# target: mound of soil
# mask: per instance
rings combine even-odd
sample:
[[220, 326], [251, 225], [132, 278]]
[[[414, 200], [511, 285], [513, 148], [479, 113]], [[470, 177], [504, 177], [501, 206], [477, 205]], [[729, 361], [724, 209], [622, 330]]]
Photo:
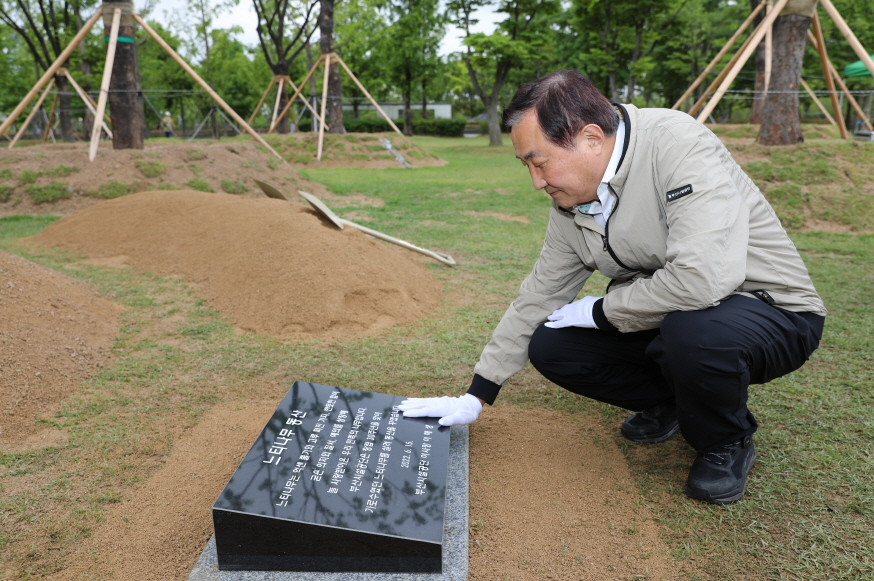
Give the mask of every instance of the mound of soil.
[[274, 199], [253, 199], [191, 191], [161, 191], [135, 194], [93, 205], [61, 220], [27, 241], [45, 246], [65, 248], [111, 264], [128, 264], [159, 274], [180, 276], [197, 286], [199, 294], [239, 328], [282, 338], [339, 338], [370, 335], [419, 318], [439, 301], [440, 284], [426, 267], [412, 259], [409, 252], [371, 239], [352, 227], [340, 231], [304, 206]]
[[105, 365], [109, 357], [108, 349], [118, 329], [117, 317], [122, 308], [99, 296], [85, 284], [0, 250], [0, 387], [0, 449], [10, 451], [51, 444], [57, 434], [40, 429], [34, 420], [51, 414], [62, 399], [77, 389], [82, 382]]
[[248, 139], [183, 143], [154, 141], [147, 143], [144, 150], [113, 150], [110, 143], [102, 143], [94, 162], [88, 160], [88, 143], [54, 144], [9, 149], [0, 147], [0, 216], [15, 214], [45, 214], [66, 215], [102, 200], [145, 191], [186, 189], [233, 194], [248, 197], [264, 197], [252, 178], [266, 181], [291, 193], [298, 189], [321, 195], [329, 194], [324, 187], [301, 177], [297, 170], [301, 167], [398, 168], [398, 161], [380, 143], [379, 139], [387, 137], [413, 167], [442, 165], [446, 163], [399, 135], [365, 134], [325, 135], [323, 161], [316, 161], [317, 133], [296, 133], [284, 136], [272, 135], [266, 138], [288, 162], [283, 162]]

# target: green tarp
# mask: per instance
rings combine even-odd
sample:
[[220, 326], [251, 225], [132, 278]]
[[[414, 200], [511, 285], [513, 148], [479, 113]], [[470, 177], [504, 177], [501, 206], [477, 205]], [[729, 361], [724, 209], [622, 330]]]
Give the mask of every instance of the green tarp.
[[[871, 74], [861, 60], [846, 66], [843, 73], [843, 77], [858, 77], [871, 76]], [[871, 58], [874, 59], [874, 55], [871, 55]]]

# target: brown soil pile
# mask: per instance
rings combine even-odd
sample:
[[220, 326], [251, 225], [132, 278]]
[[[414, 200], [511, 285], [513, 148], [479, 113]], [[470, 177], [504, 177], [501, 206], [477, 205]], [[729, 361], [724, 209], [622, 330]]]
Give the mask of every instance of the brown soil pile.
[[82, 382], [101, 368], [109, 357], [108, 348], [117, 331], [120, 307], [100, 297], [84, 284], [0, 250], [0, 387], [0, 448], [6, 451], [23, 450], [55, 443], [56, 432], [40, 429], [34, 420], [49, 416], [66, 396], [76, 390]]
[[471, 480], [470, 520], [471, 526], [471, 579], [523, 581], [537, 580], [594, 581], [639, 579], [668, 580], [682, 578], [658, 535], [658, 527], [651, 512], [643, 507], [639, 493], [629, 484], [633, 482], [629, 468], [621, 452], [591, 419], [553, 412], [493, 408], [486, 410], [470, 428], [471, 446], [470, 468]]
[[[654, 523], [635, 492], [622, 483], [631, 482], [629, 470], [619, 450], [596, 428], [586, 426], [578, 416], [506, 409], [489, 409], [471, 428], [471, 512], [470, 579], [530, 581], [565, 580], [671, 580], [685, 577], [669, 558]], [[275, 401], [219, 404], [179, 441], [166, 464], [135, 493], [107, 510], [102, 523], [68, 560], [64, 570], [50, 577], [54, 581], [77, 579], [164, 581], [186, 579], [212, 533], [210, 507], [275, 407]]]
[[371, 239], [352, 227], [339, 231], [306, 207], [280, 200], [242, 198], [238, 196], [187, 191], [167, 191], [136, 194], [96, 204], [59, 221], [28, 241], [45, 246], [65, 248], [109, 264], [128, 264], [163, 275], [177, 275], [194, 284], [206, 301], [241, 329], [284, 338], [339, 338], [374, 334], [396, 325], [416, 320], [437, 303], [441, 286], [433, 275], [408, 252]]

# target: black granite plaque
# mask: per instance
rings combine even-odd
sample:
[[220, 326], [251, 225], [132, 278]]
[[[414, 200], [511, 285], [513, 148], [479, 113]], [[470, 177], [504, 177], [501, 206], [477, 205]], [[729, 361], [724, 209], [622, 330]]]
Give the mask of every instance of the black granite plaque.
[[213, 516], [218, 564], [220, 570], [441, 573], [442, 545], [450, 428], [440, 427], [435, 418], [406, 418], [395, 408], [405, 398], [303, 382], [295, 382], [214, 504]]

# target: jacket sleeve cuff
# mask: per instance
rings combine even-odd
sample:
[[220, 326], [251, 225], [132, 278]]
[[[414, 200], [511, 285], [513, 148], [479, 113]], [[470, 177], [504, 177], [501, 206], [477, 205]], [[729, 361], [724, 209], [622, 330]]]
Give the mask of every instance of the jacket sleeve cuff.
[[609, 332], [618, 332], [618, 329], [609, 321], [604, 313], [603, 304], [604, 299], [602, 298], [593, 304], [592, 315], [594, 321], [598, 328], [598, 329]]
[[484, 378], [478, 374], [474, 374], [470, 387], [467, 392], [468, 393], [481, 399], [490, 405], [494, 403], [500, 389], [501, 389], [501, 385], [492, 382]]

